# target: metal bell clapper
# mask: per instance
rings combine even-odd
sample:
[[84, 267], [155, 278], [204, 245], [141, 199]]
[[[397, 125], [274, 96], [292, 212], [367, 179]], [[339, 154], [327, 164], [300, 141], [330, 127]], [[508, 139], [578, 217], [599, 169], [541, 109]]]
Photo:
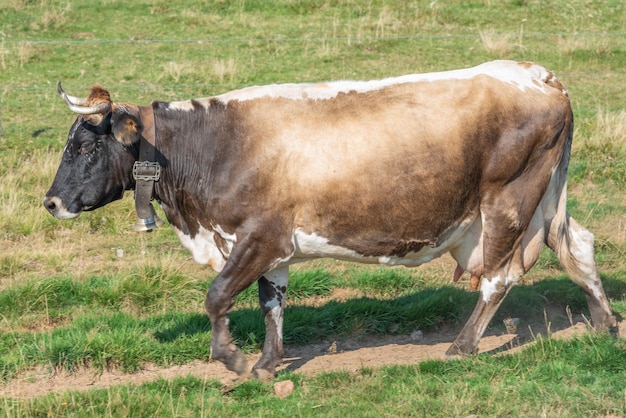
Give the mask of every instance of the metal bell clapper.
[[139, 232], [145, 231], [149, 232], [154, 229], [163, 225], [164, 221], [157, 215], [151, 203], [149, 203], [149, 207], [150, 215], [148, 218], [139, 218], [133, 226], [133, 230]]

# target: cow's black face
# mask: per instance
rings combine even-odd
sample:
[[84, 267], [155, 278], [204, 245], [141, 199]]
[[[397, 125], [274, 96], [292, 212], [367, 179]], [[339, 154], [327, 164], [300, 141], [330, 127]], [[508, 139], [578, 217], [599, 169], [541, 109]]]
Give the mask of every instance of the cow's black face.
[[125, 190], [133, 187], [132, 167], [137, 155], [136, 145], [125, 146], [112, 134], [112, 117], [110, 113], [103, 118], [99, 125], [95, 126], [86, 121], [83, 116], [79, 116], [70, 130], [67, 142], [60, 165], [53, 183], [44, 200], [44, 205], [52, 215], [60, 219], [68, 219], [77, 217], [84, 210], [92, 210], [107, 204], [122, 197]]

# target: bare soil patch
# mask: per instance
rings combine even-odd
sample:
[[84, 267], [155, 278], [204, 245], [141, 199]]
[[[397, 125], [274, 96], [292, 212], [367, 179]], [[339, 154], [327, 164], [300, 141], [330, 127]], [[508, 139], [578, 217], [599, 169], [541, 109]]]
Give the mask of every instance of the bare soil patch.
[[[287, 347], [284, 362], [280, 370], [296, 371], [307, 376], [330, 371], [343, 371], [354, 372], [364, 368], [376, 368], [384, 366], [413, 364], [430, 359], [444, 359], [445, 352], [456, 336], [456, 331], [444, 331], [433, 333], [424, 333], [420, 341], [414, 341], [410, 335], [391, 336], [379, 338], [367, 338], [339, 341], [329, 341], [324, 343], [299, 347]], [[84, 369], [70, 374], [63, 372], [51, 373], [45, 369], [31, 370], [0, 386], [0, 396], [26, 399], [53, 393], [72, 391], [83, 391], [95, 388], [106, 388], [117, 385], [130, 384], [139, 385], [160, 378], [169, 379], [190, 375], [209, 380], [218, 380], [227, 387], [242, 379], [216, 361], [195, 361], [188, 364], [164, 368], [148, 365], [140, 372], [128, 374], [113, 370], [100, 373], [92, 369]], [[541, 325], [533, 329], [525, 329], [521, 328], [514, 333], [489, 333], [482, 338], [478, 352], [492, 352], [496, 355], [510, 354], [518, 350], [535, 339], [537, 335], [550, 335], [554, 338], [570, 338], [584, 333], [588, 327], [582, 319], [576, 323], [551, 332]], [[247, 356], [249, 368], [259, 359], [260, 353]], [[620, 325], [620, 335], [626, 335], [626, 325], [623, 321]]]

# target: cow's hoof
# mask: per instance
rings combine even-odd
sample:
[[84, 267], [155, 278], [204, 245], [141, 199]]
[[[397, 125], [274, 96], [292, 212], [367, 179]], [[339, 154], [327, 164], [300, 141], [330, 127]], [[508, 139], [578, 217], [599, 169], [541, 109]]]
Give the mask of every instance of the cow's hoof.
[[247, 371], [247, 363], [243, 355], [239, 355], [235, 356], [231, 356], [225, 364], [228, 369], [235, 372], [239, 375], [244, 375]]
[[609, 334], [616, 338], [622, 338], [626, 337], [626, 335], [621, 335], [625, 333], [621, 332], [620, 333], [619, 325], [615, 325], [614, 327], [609, 328]]
[[447, 360], [451, 360], [465, 358], [469, 357], [473, 352], [473, 350], [463, 350], [458, 344], [454, 343], [448, 348], [448, 349], [445, 354], [445, 359]]
[[257, 379], [261, 381], [268, 381], [272, 380], [275, 376], [275, 371], [271, 370], [264, 369], [258, 368], [254, 368], [252, 371], [253, 376]]
[[243, 354], [240, 349], [233, 344], [229, 344], [227, 348], [219, 351], [212, 349], [211, 356], [215, 359], [222, 362], [226, 367], [227, 369], [232, 371], [240, 375], [244, 375], [247, 371], [247, 362]]
[[282, 360], [282, 350], [279, 355], [263, 355], [253, 367], [252, 370], [253, 375], [258, 379], [264, 381], [268, 381], [274, 378], [276, 374], [276, 368], [281, 364]]
[[610, 335], [615, 338], [626, 338], [626, 332], [621, 332], [619, 324], [616, 322], [614, 326], [609, 326], [607, 332], [608, 330], [609, 335]]
[[615, 316], [610, 316], [608, 323], [606, 327], [609, 334], [617, 338], [620, 337], [620, 324], [618, 320]]

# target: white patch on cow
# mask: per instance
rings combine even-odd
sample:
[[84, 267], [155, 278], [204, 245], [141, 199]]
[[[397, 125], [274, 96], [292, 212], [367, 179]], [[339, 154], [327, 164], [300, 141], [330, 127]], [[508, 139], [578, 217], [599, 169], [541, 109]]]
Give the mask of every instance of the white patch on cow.
[[277, 258], [270, 264], [269, 268], [272, 269], [283, 266], [287, 266], [291, 264], [297, 263], [302, 261], [304, 260], [299, 260], [295, 259], [294, 261], [293, 256], [294, 252], [293, 252], [286, 257], [281, 257]]
[[[222, 253], [216, 244], [215, 239], [215, 231], [208, 230], [200, 226], [198, 232], [193, 238], [174, 227], [174, 229], [184, 247], [190, 251], [195, 261], [200, 264], [208, 265], [218, 273], [222, 270], [230, 253], [226, 254]], [[228, 247], [232, 248], [233, 241], [226, 240]]]
[[570, 227], [569, 231], [571, 236], [570, 245], [570, 250], [577, 267], [580, 271], [582, 277], [579, 277], [579, 281], [584, 283], [594, 292], [594, 296], [599, 299], [603, 298], [604, 294], [602, 288], [597, 286], [597, 273], [593, 250], [594, 240], [594, 235], [589, 231], [583, 228], [577, 229]]
[[499, 275], [494, 277], [489, 279], [490, 278], [483, 277], [480, 283], [480, 291], [482, 295], [484, 302], [488, 303], [490, 300], [492, 295], [498, 292], [498, 287], [502, 279]]
[[595, 275], [595, 264], [593, 252], [588, 251], [589, 248], [593, 248], [594, 238], [593, 234], [586, 230], [576, 230], [570, 227], [571, 239], [570, 246], [571, 252], [575, 259], [583, 263], [579, 263], [579, 267], [584, 274], [588, 276], [592, 276]]
[[[475, 67], [465, 69], [421, 74], [413, 74], [376, 80], [364, 81], [337, 81], [325, 83], [291, 83], [249, 87], [233, 91], [217, 96], [224, 104], [234, 100], [244, 101], [262, 98], [285, 98], [295, 100], [321, 100], [334, 98], [341, 93], [355, 92], [359, 93], [372, 91], [395, 85], [422, 82], [432, 82], [444, 80], [457, 80], [470, 79], [480, 75], [486, 75], [502, 82], [514, 85], [524, 92], [528, 89], [546, 92], [544, 81], [554, 77], [549, 71], [538, 65], [523, 65], [513, 61], [500, 60], [485, 63]], [[181, 103], [175, 106], [185, 107]]]
[[[378, 90], [394, 85], [423, 82], [433, 82], [445, 80], [466, 80], [481, 75], [489, 76], [501, 82], [514, 85], [522, 91], [531, 90], [546, 92], [545, 83], [549, 80], [556, 80], [555, 76], [542, 66], [535, 64], [521, 64], [515, 61], [500, 60], [489, 62], [470, 68], [448, 71], [406, 75], [376, 80], [362, 81], [346, 80], [316, 83], [290, 83], [253, 86], [231, 91], [215, 97], [225, 104], [231, 101], [245, 101], [263, 98], [284, 98], [294, 100], [322, 100], [331, 99], [342, 93], [356, 92], [360, 93]], [[193, 111], [194, 106], [191, 100], [168, 102], [168, 108], [172, 110]], [[192, 100], [208, 110], [212, 98], [197, 98]], [[567, 95], [567, 91], [563, 89], [563, 94]]]
[[565, 185], [563, 189], [559, 190], [559, 178], [558, 174], [557, 167], [553, 168], [549, 185], [541, 200], [540, 205], [544, 215], [544, 219], [552, 219], [556, 216], [560, 198], [560, 192], [567, 189]]
[[53, 196], [46, 199], [54, 203], [55, 209], [53, 215], [58, 219], [64, 220], [67, 219], [72, 219], [77, 218], [80, 214], [80, 212], [75, 213], [68, 210], [61, 199], [57, 196]]
[[[496, 276], [490, 279], [483, 277], [480, 283], [480, 289], [483, 296], [483, 300], [486, 302], [489, 302], [491, 297], [494, 293], [498, 293], [498, 288], [503, 279], [499, 276]], [[514, 285], [518, 282], [520, 276], [518, 275], [512, 276], [508, 274], [504, 277], [504, 287], [507, 288]]]
[[80, 214], [80, 212], [78, 213], [74, 213], [69, 211], [63, 207], [64, 208], [60, 208], [55, 212], [54, 216], [58, 219], [62, 220], [73, 219], [77, 218]]
[[283, 322], [284, 316], [282, 315], [283, 309], [280, 305], [271, 308], [270, 312], [272, 321], [275, 323], [277, 335], [279, 340], [283, 340]]
[[416, 253], [409, 253], [404, 257], [393, 256], [389, 257], [378, 257], [378, 264], [382, 264], [390, 266], [402, 265], [411, 266], [416, 266], [424, 264], [431, 261], [439, 256], [443, 253], [437, 249], [430, 247], [424, 247]]
[[237, 242], [237, 238], [236, 234], [230, 234], [224, 231], [220, 225], [214, 225], [216, 226], [212, 226], [214, 230], [226, 243], [228, 250], [228, 252], [227, 257], [232, 251], [233, 245]]
[[288, 283], [288, 278], [289, 268], [288, 266], [284, 266], [272, 270], [265, 274], [264, 273], [264, 277], [270, 282], [277, 286], [282, 287], [286, 287]]
[[[275, 323], [279, 339], [282, 340], [283, 336], [283, 309], [285, 298], [285, 293], [280, 290], [282, 288], [286, 288], [288, 283], [288, 274], [289, 266], [283, 266], [267, 272], [264, 276], [272, 285], [277, 293], [281, 293], [281, 297], [275, 297], [265, 303], [265, 307], [270, 308], [270, 313], [272, 321]], [[281, 306], [281, 299], [283, 303]]]
[[[452, 232], [447, 240], [436, 246], [426, 245], [416, 252], [410, 252], [403, 257], [395, 256], [365, 256], [351, 249], [329, 243], [329, 239], [314, 233], [306, 233], [301, 228], [297, 228], [294, 235], [294, 241], [295, 251], [292, 258], [294, 263], [309, 259], [328, 257], [343, 260], [374, 264], [416, 266], [426, 263], [461, 245], [466, 239], [465, 235], [468, 230], [475, 222], [476, 216], [470, 216], [462, 222]], [[473, 248], [477, 243], [471, 243]]]
[[450, 252], [453, 257], [463, 269], [478, 276], [482, 274], [483, 264], [483, 216], [481, 211], [481, 216], [473, 219], [470, 226], [464, 230], [464, 234], [462, 239], [458, 240], [459, 244], [455, 247], [451, 247]]
[[296, 228], [293, 241], [295, 245], [295, 253], [294, 257], [299, 258], [316, 258], [327, 257], [341, 259], [359, 259], [363, 257], [354, 251], [343, 247], [330, 244], [328, 239], [320, 236], [315, 233], [307, 234], [300, 228]]
[[187, 100], [183, 101], [179, 101], [169, 102], [168, 105], [168, 109], [171, 110], [190, 111], [194, 110], [194, 106], [191, 100]]

